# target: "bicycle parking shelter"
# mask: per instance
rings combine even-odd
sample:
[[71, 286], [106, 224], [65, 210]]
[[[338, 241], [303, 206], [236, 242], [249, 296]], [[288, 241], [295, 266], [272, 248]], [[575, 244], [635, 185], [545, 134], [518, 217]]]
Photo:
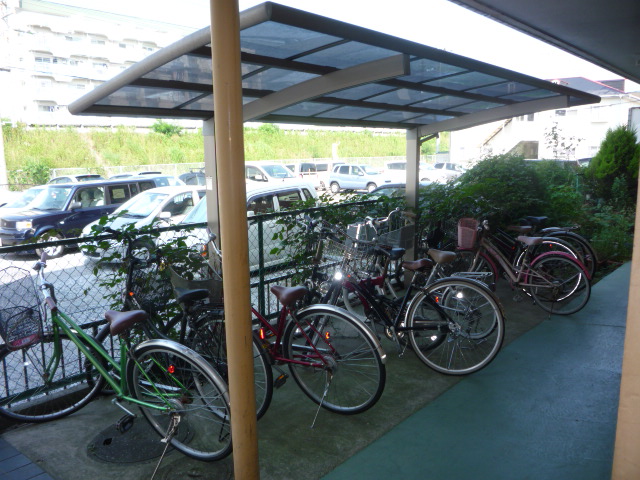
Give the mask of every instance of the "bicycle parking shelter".
[[[218, 187], [216, 171], [225, 173], [236, 172], [228, 163], [245, 159], [242, 152], [234, 151], [242, 142], [237, 124], [248, 121], [329, 126], [404, 129], [407, 133], [407, 203], [410, 208], [417, 206], [419, 152], [421, 143], [443, 131], [451, 131], [545, 110], [565, 108], [599, 102], [599, 97], [441, 50], [289, 7], [267, 2], [237, 14], [237, 3], [212, 2], [212, 24], [149, 56], [69, 105], [70, 113], [80, 115], [129, 116], [203, 120], [203, 129], [209, 224], [224, 240], [225, 228], [219, 231]], [[223, 185], [219, 201], [223, 209], [236, 208], [229, 200], [245, 179], [234, 175], [234, 186]], [[241, 214], [223, 222], [232, 236], [247, 225]], [[255, 466], [251, 465], [236, 475], [255, 476]], [[224, 115], [215, 116], [214, 94]], [[218, 149], [214, 136], [214, 123], [222, 144]], [[231, 303], [228, 314], [232, 316], [239, 304]], [[242, 109], [239, 115], [234, 101], [241, 98]], [[220, 165], [216, 166], [216, 148], [221, 156]], [[243, 444], [250, 451], [252, 447], [250, 440]], [[236, 468], [243, 463], [234, 456]]]

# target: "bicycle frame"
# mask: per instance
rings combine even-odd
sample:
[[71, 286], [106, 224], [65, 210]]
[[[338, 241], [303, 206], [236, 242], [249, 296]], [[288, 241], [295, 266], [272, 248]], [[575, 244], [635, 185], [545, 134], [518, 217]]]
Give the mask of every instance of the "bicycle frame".
[[[54, 354], [46, 368], [46, 375], [50, 378], [55, 378], [55, 373], [59, 365], [59, 360], [61, 356], [60, 331], [64, 333], [85, 356], [88, 360], [113, 389], [118, 399], [124, 400], [131, 403], [161, 411], [169, 411], [172, 407], [165, 398], [165, 406], [144, 402], [129, 396], [125, 378], [121, 373], [124, 372], [127, 360], [129, 358], [127, 345], [123, 340], [119, 339], [121, 354], [119, 363], [108, 354], [101, 345], [96, 342], [90, 335], [85, 332], [68, 316], [54, 307], [51, 312], [54, 340]], [[115, 380], [113, 375], [106, 370], [101, 362], [90, 350], [83, 341], [87, 343], [106, 361], [113, 367], [120, 378], [119, 382]], [[131, 357], [149, 383], [154, 385], [132, 355]]]
[[[477, 248], [474, 258], [472, 268], [474, 268], [482, 251], [486, 252], [491, 261], [495, 260], [508, 277], [511, 282], [520, 287], [533, 287], [540, 288], [545, 286], [538, 283], [533, 283], [528, 279], [532, 277], [549, 282], [546, 278], [538, 274], [531, 266], [536, 260], [548, 255], [559, 255], [567, 258], [577, 263], [585, 274], [587, 279], [590, 279], [585, 267], [581, 262], [572, 256], [564, 252], [546, 252], [539, 255], [529, 262], [529, 248], [524, 248], [524, 260], [522, 265], [514, 265], [510, 262], [499, 248], [487, 236], [483, 234], [479, 241], [480, 248]], [[496, 272], [495, 263], [492, 266]]]
[[[323, 356], [317, 346], [318, 341], [313, 341], [310, 337], [300, 325], [289, 307], [282, 307], [275, 327], [266, 319], [252, 306], [251, 308], [252, 312], [260, 322], [259, 332], [260, 340], [267, 343], [267, 338], [274, 336], [276, 337], [274, 342], [268, 342], [268, 350], [273, 359], [277, 362], [289, 363], [318, 368], [324, 368], [326, 364]], [[288, 315], [296, 324], [302, 334], [308, 341], [319, 360], [318, 362], [302, 361], [284, 357], [282, 350], [282, 339]], [[318, 330], [315, 326], [308, 325], [312, 332], [318, 339], [323, 341], [331, 352], [335, 351], [331, 345]], [[265, 334], [265, 328], [269, 333]]]

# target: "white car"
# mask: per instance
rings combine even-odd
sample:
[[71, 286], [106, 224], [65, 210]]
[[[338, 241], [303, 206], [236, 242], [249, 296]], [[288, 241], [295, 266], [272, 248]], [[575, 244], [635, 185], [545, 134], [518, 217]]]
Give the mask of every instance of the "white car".
[[[260, 268], [260, 252], [262, 252], [265, 267], [276, 265], [287, 260], [286, 255], [278, 254], [270, 252], [279, 245], [279, 241], [272, 238], [274, 233], [280, 230], [281, 226], [276, 223], [277, 219], [267, 219], [262, 222], [263, 235], [262, 242], [262, 250], [260, 250], [260, 239], [258, 222], [251, 219], [256, 215], [271, 212], [276, 212], [293, 206], [300, 201], [312, 199], [317, 203], [318, 197], [313, 185], [299, 181], [288, 185], [252, 184], [247, 184], [247, 213], [250, 269], [254, 271]], [[161, 234], [159, 241], [167, 243], [177, 237], [185, 240], [188, 244], [200, 246], [208, 243], [208, 235], [205, 228], [197, 228], [187, 231], [165, 232]], [[206, 201], [202, 201], [187, 215], [181, 223], [186, 224], [203, 223], [207, 221], [207, 212]]]
[[[167, 226], [178, 223], [183, 220], [186, 216], [205, 195], [206, 189], [200, 186], [178, 186], [174, 187], [160, 187], [147, 190], [133, 197], [119, 207], [111, 214], [105, 226], [117, 231], [133, 223], [136, 229], [155, 224], [159, 226]], [[96, 260], [116, 252], [123, 256], [126, 247], [115, 241], [109, 241], [110, 245], [108, 251], [98, 248], [80, 248], [86, 257]], [[82, 237], [88, 237], [96, 234], [93, 228], [100, 221], [96, 221], [87, 225], [82, 232]], [[140, 256], [148, 255], [148, 251], [154, 248], [153, 244], [145, 245], [141, 244], [138, 250]]]
[[261, 162], [245, 162], [245, 176], [248, 185], [254, 182], [265, 182], [271, 184], [295, 183], [299, 182], [299, 180], [290, 169], [281, 163]]
[[[385, 162], [385, 172], [388, 177], [392, 179], [393, 182], [402, 183], [406, 183], [406, 166], [407, 162], [404, 160]], [[435, 178], [434, 167], [424, 162], [420, 162], [419, 167], [419, 182], [427, 182], [432, 181], [431, 178]]]

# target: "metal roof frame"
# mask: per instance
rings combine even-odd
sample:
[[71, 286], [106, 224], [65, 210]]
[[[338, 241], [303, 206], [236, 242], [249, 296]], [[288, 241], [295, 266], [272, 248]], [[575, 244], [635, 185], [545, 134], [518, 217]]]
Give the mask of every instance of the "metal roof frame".
[[[444, 130], [453, 130], [543, 110], [568, 107], [599, 102], [599, 97], [441, 50], [275, 3], [267, 2], [240, 13], [240, 25], [244, 120], [277, 123], [295, 123], [315, 125], [418, 129], [421, 136]], [[134, 116], [207, 120], [214, 116], [211, 74], [211, 34], [208, 26], [144, 59], [69, 105], [70, 113], [82, 115]]]

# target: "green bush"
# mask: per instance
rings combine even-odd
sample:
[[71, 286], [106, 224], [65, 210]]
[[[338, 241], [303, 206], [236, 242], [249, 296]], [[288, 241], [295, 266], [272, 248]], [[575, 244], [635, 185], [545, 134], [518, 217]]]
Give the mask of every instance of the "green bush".
[[585, 173], [591, 189], [596, 197], [608, 203], [613, 201], [615, 196], [615, 202], [619, 204], [621, 200], [619, 190], [621, 186], [626, 185], [627, 197], [623, 204], [628, 207], [636, 203], [638, 171], [640, 160], [640, 146], [636, 135], [634, 131], [625, 126], [621, 126], [614, 129], [608, 130], [597, 154], [591, 161]]

